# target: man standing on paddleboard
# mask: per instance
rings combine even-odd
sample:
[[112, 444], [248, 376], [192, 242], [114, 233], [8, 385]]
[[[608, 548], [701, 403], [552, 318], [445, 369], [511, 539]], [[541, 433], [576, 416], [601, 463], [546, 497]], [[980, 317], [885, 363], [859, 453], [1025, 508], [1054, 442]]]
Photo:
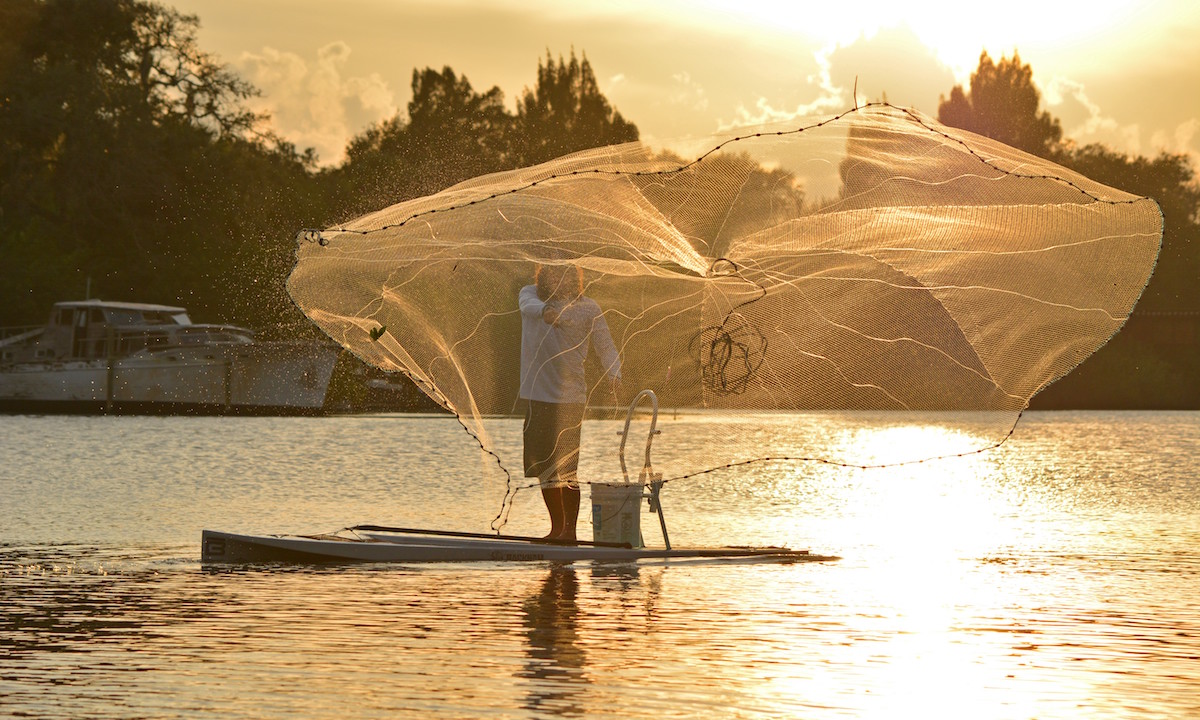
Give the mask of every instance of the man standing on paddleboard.
[[572, 542], [576, 540], [576, 529], [581, 495], [577, 478], [581, 428], [588, 392], [585, 376], [585, 363], [590, 347], [595, 349], [611, 387], [615, 403], [620, 393], [620, 358], [599, 305], [583, 295], [583, 272], [577, 265], [538, 265], [534, 284], [523, 287], [519, 294], [522, 329], [520, 397], [526, 406], [523, 438], [525, 476], [538, 478], [551, 521], [551, 531], [545, 538]]

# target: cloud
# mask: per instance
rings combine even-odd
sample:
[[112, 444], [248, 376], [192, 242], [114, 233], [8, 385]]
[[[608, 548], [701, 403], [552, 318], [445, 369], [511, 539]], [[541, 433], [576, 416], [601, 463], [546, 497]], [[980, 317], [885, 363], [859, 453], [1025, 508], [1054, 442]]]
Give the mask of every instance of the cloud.
[[672, 74], [673, 86], [669, 92], [668, 100], [671, 104], [678, 105], [693, 111], [705, 111], [710, 104], [704, 88], [693, 80], [690, 74], [686, 71]]
[[324, 165], [333, 165], [343, 161], [346, 142], [354, 134], [374, 122], [394, 116], [397, 111], [395, 96], [384, 79], [377, 73], [359, 77], [343, 77], [352, 50], [346, 43], [339, 41], [319, 47], [314, 60], [308, 61], [296, 54], [265, 46], [260, 53], [243, 53], [238, 62], [239, 69], [263, 94], [252, 103], [255, 110], [270, 112], [275, 132], [302, 148], [313, 147]]
[[929, 114], [935, 114], [939, 95], [948, 94], [954, 84], [954, 72], [906, 26], [902, 24], [869, 34], [862, 34], [848, 44], [831, 44], [812, 52], [818, 70], [806, 77], [810, 98], [795, 105], [783, 104], [766, 97], [759, 97], [750, 108], [739, 104], [732, 121], [720, 123], [721, 129], [796, 119], [800, 117], [834, 113], [871, 101], [886, 100], [905, 107], [913, 107]]
[[1156, 154], [1160, 152], [1179, 153], [1190, 157], [1193, 167], [1200, 168], [1200, 118], [1187, 118], [1171, 126], [1146, 129], [1139, 123], [1122, 123], [1114, 114], [1107, 112], [1090, 97], [1084, 84], [1061, 76], [1056, 76], [1043, 89], [1043, 101], [1047, 110], [1060, 119], [1063, 126], [1064, 137], [1082, 145], [1097, 143], [1105, 145], [1117, 151], [1132, 155]]
[[859, 104], [872, 101], [886, 100], [900, 106], [915, 108], [929, 115], [936, 115], [938, 97], [949, 94], [955, 83], [954, 72], [913, 31], [907, 24], [882, 29], [873, 35], [863, 35], [848, 45], [827, 50], [828, 86], [843, 90], [848, 100], [853, 88], [857, 82]]
[[767, 98], [760, 97], [752, 109], [742, 105], [736, 106], [733, 121], [718, 121], [718, 132], [724, 132], [740, 127], [755, 126], [787, 121], [817, 115], [826, 114], [845, 108], [845, 102], [837, 96], [821, 95], [811, 102], [800, 104], [792, 108], [786, 107], [774, 107]]
[[1094, 143], [1101, 143], [1125, 153], [1138, 154], [1142, 153], [1141, 130], [1137, 123], [1123, 124], [1103, 111], [1100, 106], [1089, 97], [1084, 84], [1057, 75], [1043, 89], [1043, 102], [1049, 112], [1059, 118], [1063, 126], [1064, 137], [1083, 145]]
[[1200, 119], [1192, 118], [1178, 125], [1170, 132], [1163, 130], [1155, 132], [1151, 138], [1151, 144], [1155, 149], [1172, 153], [1180, 153], [1188, 156], [1193, 167], [1200, 171]]
[[780, 103], [763, 96], [758, 97], [750, 108], [744, 103], [737, 103], [732, 120], [718, 119], [718, 133], [741, 127], [763, 125], [836, 112], [847, 107], [849, 92], [835, 85], [831, 79], [830, 55], [837, 49], [835, 45], [813, 52], [813, 58], [817, 65], [817, 72], [806, 77], [806, 83], [816, 91], [816, 97], [806, 102], [799, 102], [794, 105]]

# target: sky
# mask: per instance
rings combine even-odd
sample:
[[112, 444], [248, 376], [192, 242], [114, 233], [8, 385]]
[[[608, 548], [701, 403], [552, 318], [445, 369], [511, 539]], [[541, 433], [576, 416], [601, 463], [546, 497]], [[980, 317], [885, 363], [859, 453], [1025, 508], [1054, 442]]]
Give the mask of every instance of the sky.
[[534, 85], [539, 60], [585, 53], [608, 100], [650, 140], [702, 137], [737, 126], [840, 112], [858, 103], [882, 99], [936, 116], [938, 100], [958, 84], [966, 86], [983, 50], [997, 60], [1016, 52], [1031, 68], [1045, 108], [1061, 120], [1065, 136], [1081, 143], [1100, 142], [1126, 153], [1154, 155], [1163, 150], [1188, 153], [1200, 169], [1200, 2], [1193, 0], [1010, 0], [993, 16], [962, 2], [834, 2], [827, 5], [791, 0], [229, 0], [161, 0], [200, 19], [199, 44], [262, 90], [253, 107], [271, 112], [276, 131], [301, 148], [314, 147], [323, 166], [342, 162], [347, 141], [376, 122], [406, 111], [413, 69], [452, 67], [480, 93], [498, 85], [512, 110], [521, 91]]

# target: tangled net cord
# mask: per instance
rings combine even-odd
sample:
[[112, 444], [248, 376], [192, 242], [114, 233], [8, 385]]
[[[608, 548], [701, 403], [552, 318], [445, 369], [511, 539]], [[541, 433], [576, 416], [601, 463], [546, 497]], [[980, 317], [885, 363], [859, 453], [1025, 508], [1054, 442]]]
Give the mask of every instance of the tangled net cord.
[[[767, 296], [767, 288], [757, 283], [753, 283], [760, 292], [757, 296], [738, 304], [727, 312], [721, 323], [702, 329], [693, 339], [691, 349], [701, 370], [701, 383], [711, 392], [723, 395], [734, 395], [744, 393], [766, 359], [768, 340], [761, 330], [753, 326], [739, 310]], [[714, 275], [734, 276], [746, 281], [735, 262], [721, 257], [712, 266]]]
[[[1052, 181], [1074, 189], [1091, 202], [1112, 205], [1131, 204], [1143, 201], [1144, 197], [1115, 200], [1098, 197], [1069, 178], [1053, 174], [1024, 173], [997, 167], [964, 141], [931, 126], [913, 111], [884, 102], [859, 105], [819, 122], [789, 130], [750, 133], [725, 139], [691, 161], [670, 169], [627, 171], [597, 168], [552, 174], [527, 183], [459, 204], [416, 212], [396, 222], [369, 229], [333, 228], [334, 232], [365, 236], [401, 227], [436, 213], [445, 213], [528, 191], [550, 181], [589, 174], [636, 177], [677, 175], [696, 166], [728, 146], [754, 138], [794, 135], [825, 126], [871, 108], [886, 108], [899, 112], [926, 131], [957, 145], [982, 165], [1009, 177]], [[739, 311], [767, 296], [766, 288], [745, 277], [736, 263], [720, 258], [712, 264], [712, 274], [737, 278], [758, 287], [762, 292], [728, 310], [720, 323], [703, 328], [694, 336], [691, 351], [701, 370], [701, 381], [708, 391], [723, 395], [744, 393], [765, 360], [767, 338]], [[754, 458], [723, 464], [664, 478], [664, 484], [762, 463], [812, 463], [862, 470], [894, 468], [976, 455], [1002, 447], [1012, 436], [1029, 405], [1027, 400], [1003, 436], [993, 443], [971, 450], [887, 463], [863, 464], [810, 456], [777, 455]], [[405, 374], [421, 389], [453, 413], [460, 425], [483, 451], [492, 457], [505, 477], [505, 494], [499, 510], [489, 525], [498, 534], [506, 524], [517, 492], [541, 486], [537, 481], [517, 484], [502, 460], [467, 423], [452, 402], [432, 384], [405, 370]], [[297, 233], [298, 240], [326, 246], [329, 241], [320, 229], [306, 228]], [[580, 480], [581, 485], [606, 484], [601, 480]]]

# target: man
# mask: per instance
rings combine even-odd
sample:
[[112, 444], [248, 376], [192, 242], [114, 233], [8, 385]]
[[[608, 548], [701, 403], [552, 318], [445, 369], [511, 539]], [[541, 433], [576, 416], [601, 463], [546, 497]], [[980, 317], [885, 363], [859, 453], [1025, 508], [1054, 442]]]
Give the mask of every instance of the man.
[[538, 267], [533, 285], [523, 287], [518, 295], [522, 322], [521, 374], [520, 397], [525, 401], [524, 446], [525, 477], [538, 477], [551, 522], [551, 529], [546, 539], [574, 542], [581, 495], [576, 475], [578, 464], [581, 427], [587, 398], [585, 363], [590, 347], [595, 348], [611, 386], [615, 402], [620, 390], [620, 359], [606, 322], [597, 303], [583, 295], [582, 268], [570, 265], [547, 265]]

